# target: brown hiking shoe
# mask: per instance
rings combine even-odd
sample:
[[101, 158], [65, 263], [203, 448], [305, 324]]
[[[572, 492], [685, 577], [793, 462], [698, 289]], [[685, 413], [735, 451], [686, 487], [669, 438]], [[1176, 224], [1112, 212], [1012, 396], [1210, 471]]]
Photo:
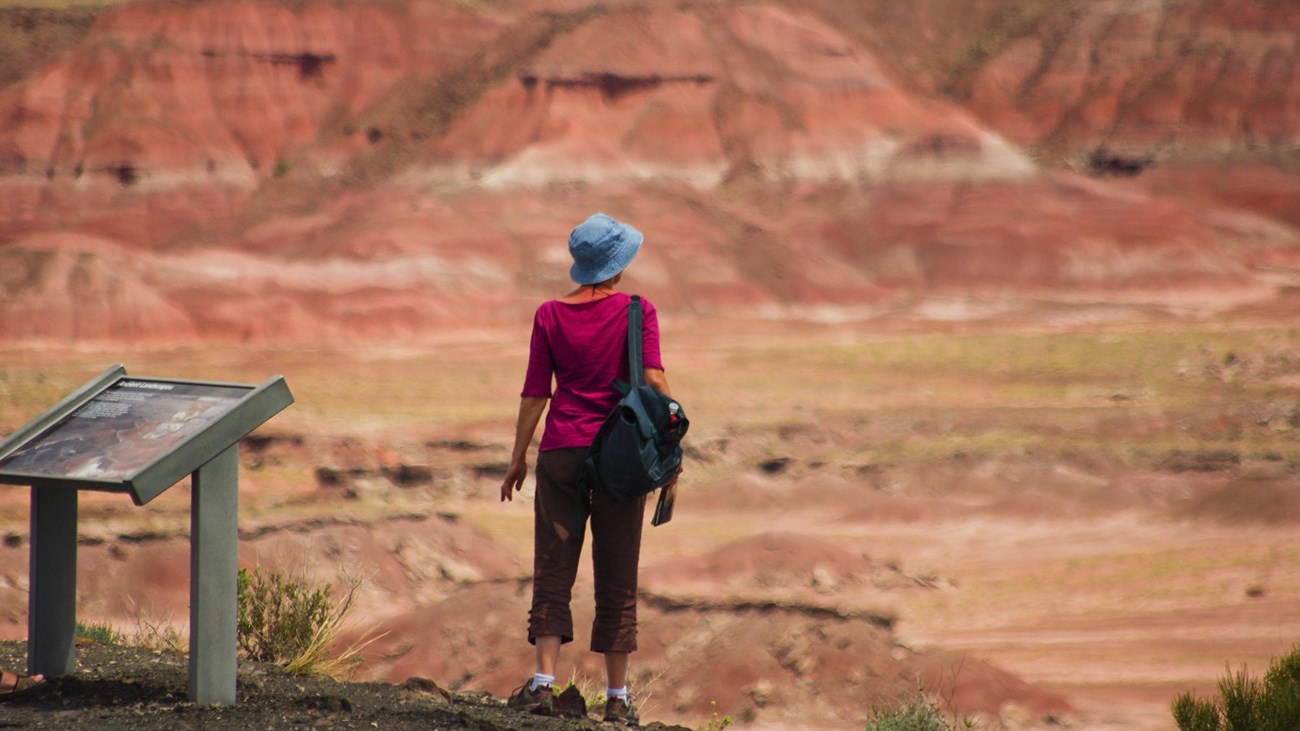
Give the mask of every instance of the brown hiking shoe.
[[587, 706], [584, 698], [576, 686], [571, 685], [554, 698], [552, 707], [554, 715], [575, 718], [585, 718], [587, 714]]
[[606, 722], [614, 722], [629, 726], [635, 726], [640, 722], [637, 713], [630, 705], [628, 701], [620, 698], [610, 698], [606, 704], [603, 720]]
[[507, 701], [507, 707], [539, 715], [551, 715], [554, 701], [552, 686], [541, 686], [533, 691], [530, 680], [513, 693]]

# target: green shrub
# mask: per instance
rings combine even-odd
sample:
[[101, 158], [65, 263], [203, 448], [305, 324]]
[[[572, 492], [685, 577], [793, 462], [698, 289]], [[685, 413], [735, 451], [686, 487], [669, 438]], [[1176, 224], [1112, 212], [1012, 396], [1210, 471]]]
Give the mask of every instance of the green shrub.
[[934, 702], [922, 693], [919, 692], [902, 700], [899, 704], [886, 709], [872, 708], [866, 727], [866, 731], [952, 731], [952, 727]]
[[273, 572], [263, 574], [258, 570], [241, 569], [238, 574], [237, 639], [239, 645], [251, 660], [281, 664], [290, 673], [331, 675], [358, 660], [359, 650], [375, 638], [365, 639], [340, 653], [333, 653], [330, 648], [339, 635], [343, 620], [351, 606], [358, 584], [352, 583], [336, 602], [332, 585], [310, 586], [304, 581]]
[[75, 626], [75, 636], [80, 639], [85, 639], [102, 644], [117, 645], [124, 644], [126, 639], [123, 633], [117, 630], [107, 623], [96, 623], [86, 624], [78, 620]]
[[1261, 728], [1265, 731], [1293, 731], [1300, 728], [1300, 645], [1297, 645], [1289, 654], [1272, 662], [1264, 677], [1264, 691], [1259, 704], [1259, 716], [1263, 724]]
[[1262, 686], [1258, 679], [1252, 678], [1243, 666], [1236, 674], [1229, 672], [1219, 680], [1221, 714], [1226, 731], [1254, 731], [1259, 728], [1257, 713], [1257, 705], [1262, 692]]
[[1265, 686], [1279, 686], [1289, 683], [1300, 683], [1300, 645], [1297, 645], [1290, 654], [1273, 661], [1265, 676]]
[[1173, 717], [1180, 731], [1220, 731], [1221, 727], [1218, 710], [1212, 702], [1197, 699], [1189, 692], [1179, 696], [1173, 703]]
[[1300, 644], [1287, 655], [1273, 661], [1262, 680], [1249, 675], [1244, 667], [1234, 674], [1230, 669], [1219, 681], [1219, 699], [1198, 700], [1189, 692], [1177, 697], [1172, 706], [1173, 717], [1180, 731], [1295, 731], [1300, 728]]

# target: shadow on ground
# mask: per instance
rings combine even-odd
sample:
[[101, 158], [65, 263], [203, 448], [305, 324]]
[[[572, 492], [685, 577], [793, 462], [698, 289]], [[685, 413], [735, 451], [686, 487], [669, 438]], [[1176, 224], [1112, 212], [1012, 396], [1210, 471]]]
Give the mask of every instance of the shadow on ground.
[[[78, 647], [78, 671], [72, 676], [51, 680], [45, 690], [0, 704], [0, 729], [94, 729], [98, 731], [141, 731], [315, 729], [473, 729], [481, 731], [528, 729], [563, 731], [616, 726], [595, 721], [555, 719], [525, 715], [506, 709], [502, 701], [485, 695], [460, 695], [446, 692], [430, 681], [414, 680], [402, 686], [376, 682], [350, 683], [324, 678], [309, 678], [287, 674], [276, 666], [244, 663], [239, 670], [237, 703], [233, 706], [201, 707], [187, 700], [188, 660], [184, 654], [123, 646], [91, 644]], [[22, 669], [26, 652], [25, 642], [0, 642], [0, 665]], [[665, 731], [682, 728], [652, 723], [645, 727]]]

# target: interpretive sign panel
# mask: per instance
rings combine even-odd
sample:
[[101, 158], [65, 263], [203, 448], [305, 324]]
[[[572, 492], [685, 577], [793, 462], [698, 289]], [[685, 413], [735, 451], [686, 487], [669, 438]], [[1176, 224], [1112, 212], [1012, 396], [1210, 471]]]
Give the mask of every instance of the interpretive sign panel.
[[53, 489], [70, 488], [129, 493], [138, 505], [148, 502], [290, 404], [293, 399], [281, 376], [258, 386], [239, 384], [131, 377], [117, 365], [0, 444], [0, 483], [23, 484]]
[[15, 473], [89, 480], [123, 481], [142, 470], [178, 444], [207, 427], [219, 416], [229, 411], [253, 387], [144, 380], [127, 378], [118, 381], [29, 441], [13, 454], [0, 459], [0, 470]]
[[128, 492], [137, 505], [145, 504], [188, 475], [191, 479], [190, 636], [190, 699], [203, 704], [233, 704], [236, 698], [237, 525], [239, 441], [294, 401], [281, 375], [257, 386], [237, 384], [129, 377], [119, 364], [103, 373], [0, 442], [0, 483], [31, 486], [28, 672], [57, 677], [75, 671], [77, 516], [78, 490]]

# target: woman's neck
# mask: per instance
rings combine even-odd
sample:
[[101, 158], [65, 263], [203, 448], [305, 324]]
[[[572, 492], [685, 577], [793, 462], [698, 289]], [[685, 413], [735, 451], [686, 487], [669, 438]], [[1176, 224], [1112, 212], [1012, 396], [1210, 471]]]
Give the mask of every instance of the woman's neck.
[[602, 284], [600, 285], [583, 285], [561, 298], [561, 301], [568, 303], [578, 303], [596, 300], [605, 298], [615, 293], [615, 286], [611, 284]]

